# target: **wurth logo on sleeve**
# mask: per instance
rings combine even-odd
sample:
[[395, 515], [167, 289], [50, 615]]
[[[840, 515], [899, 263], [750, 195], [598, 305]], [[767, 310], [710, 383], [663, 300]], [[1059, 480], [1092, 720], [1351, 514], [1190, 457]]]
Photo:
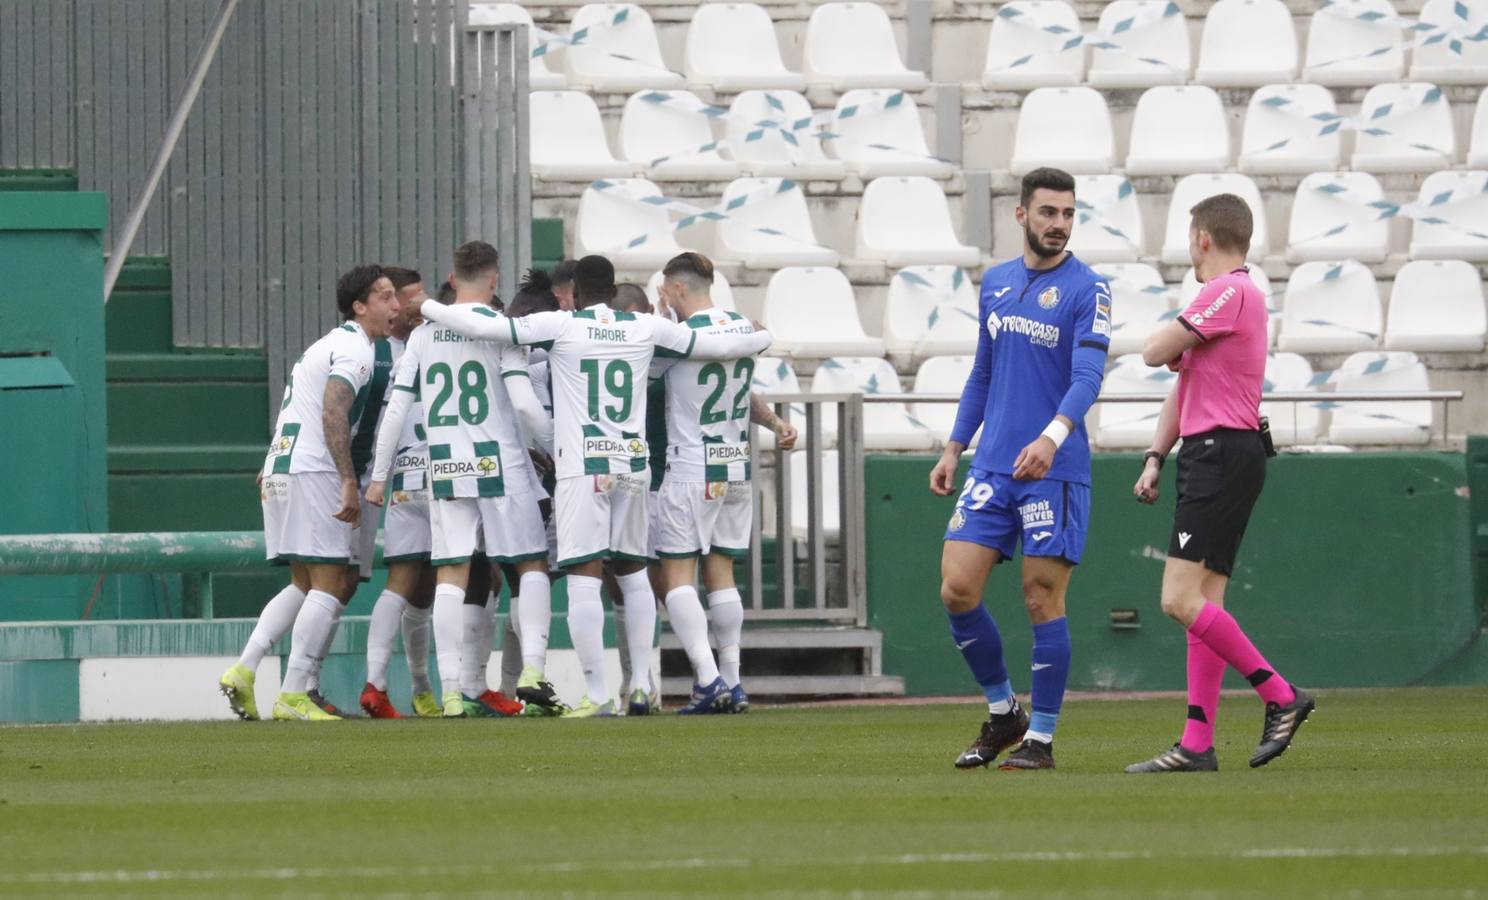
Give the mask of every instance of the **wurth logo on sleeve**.
[[1232, 285], [1227, 287], [1203, 312], [1190, 315], [1190, 322], [1195, 326], [1201, 326], [1205, 320], [1213, 317], [1236, 293], [1236, 286]]

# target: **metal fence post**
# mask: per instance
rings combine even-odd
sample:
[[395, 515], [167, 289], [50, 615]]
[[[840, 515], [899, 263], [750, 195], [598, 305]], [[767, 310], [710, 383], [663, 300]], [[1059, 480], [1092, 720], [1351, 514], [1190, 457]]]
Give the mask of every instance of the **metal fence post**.
[[865, 461], [863, 439], [863, 394], [852, 394], [842, 403], [839, 433], [839, 539], [842, 579], [846, 604], [856, 624], [861, 627], [867, 624], [866, 558]]
[[464, 175], [464, 240], [486, 240], [496, 246], [504, 274], [498, 293], [506, 302], [513, 298], [522, 273], [531, 265], [531, 202], [528, 99], [529, 87], [529, 31], [526, 25], [465, 25], [460, 93], [466, 130], [462, 170]]

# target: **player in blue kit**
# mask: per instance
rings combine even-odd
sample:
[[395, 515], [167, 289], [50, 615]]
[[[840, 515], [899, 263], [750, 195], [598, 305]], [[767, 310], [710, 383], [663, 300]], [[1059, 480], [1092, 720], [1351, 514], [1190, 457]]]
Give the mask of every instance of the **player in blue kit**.
[[[1075, 222], [1075, 179], [1061, 170], [1040, 167], [1024, 176], [1016, 217], [1026, 236], [1022, 256], [988, 270], [981, 281], [978, 348], [946, 449], [930, 475], [930, 490], [945, 497], [955, 492], [958, 461], [980, 427], [982, 436], [944, 537], [941, 592], [953, 639], [989, 702], [989, 717], [977, 738], [954, 762], [959, 769], [986, 766], [1007, 748], [1017, 746], [998, 767], [1005, 770], [1053, 769], [1053, 736], [1068, 677], [1071, 651], [1064, 600], [1073, 568], [1080, 561], [1088, 525], [1090, 492], [1090, 451], [1083, 419], [1099, 393], [1110, 340], [1110, 291], [1103, 279], [1065, 249]], [[1022, 592], [1033, 630], [1031, 718], [1016, 701], [1005, 665], [1000, 633], [981, 597], [991, 570], [1022, 544]]]

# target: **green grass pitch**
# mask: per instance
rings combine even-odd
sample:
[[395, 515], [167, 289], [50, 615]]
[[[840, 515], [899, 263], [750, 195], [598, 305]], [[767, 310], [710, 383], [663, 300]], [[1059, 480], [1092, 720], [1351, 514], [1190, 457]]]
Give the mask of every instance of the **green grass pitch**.
[[1262, 722], [1253, 696], [1226, 696], [1221, 708], [1218, 775], [1125, 776], [1120, 767], [1166, 747], [1181, 727], [1183, 700], [1072, 700], [1061, 718], [1055, 773], [955, 772], [950, 762], [975, 733], [983, 711], [974, 703], [760, 708], [744, 716], [700, 719], [158, 724], [0, 728], [0, 896], [548, 896], [623, 893], [635, 896], [1142, 898], [1167, 897], [1482, 897], [1488, 888], [1488, 688], [1318, 692], [1320, 708], [1289, 752], [1264, 770], [1245, 766]]

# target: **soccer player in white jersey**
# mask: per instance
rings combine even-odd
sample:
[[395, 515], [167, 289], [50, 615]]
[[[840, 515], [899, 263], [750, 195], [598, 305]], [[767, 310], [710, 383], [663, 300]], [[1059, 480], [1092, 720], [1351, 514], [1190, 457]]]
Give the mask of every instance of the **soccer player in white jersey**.
[[[550, 609], [546, 538], [536, 498], [532, 495], [533, 477], [518, 419], [519, 409], [537, 422], [543, 414], [528, 380], [525, 353], [520, 348], [470, 340], [447, 327], [428, 322], [412, 333], [395, 376], [395, 394], [378, 444], [368, 498], [381, 503], [397, 437], [415, 396], [422, 400], [429, 451], [428, 471], [431, 482], [432, 563], [436, 570], [435, 609], [464, 606], [459, 644], [459, 688], [444, 684], [444, 715], [488, 717], [520, 713], [520, 705], [484, 684], [484, 663], [489, 654], [491, 637], [483, 607], [465, 602], [473, 557], [482, 550], [491, 563], [510, 563], [520, 576], [515, 594]], [[477, 240], [461, 246], [454, 254], [455, 307], [495, 314], [490, 305], [499, 277], [495, 248]], [[436, 646], [444, 677], [446, 646]], [[436, 624], [436, 645], [442, 642]]]
[[340, 276], [336, 290], [337, 306], [344, 321], [307, 349], [292, 370], [260, 479], [267, 556], [273, 563], [290, 565], [292, 583], [267, 603], [239, 661], [222, 676], [218, 685], [236, 714], [243, 719], [258, 719], [254, 688], [256, 668], [276, 640], [292, 629], [290, 663], [272, 716], [277, 719], [321, 720], [338, 718], [317, 706], [308, 696], [309, 678], [358, 582], [350, 565], [362, 508], [351, 452], [352, 434], [368, 401], [375, 360], [373, 343], [389, 334], [399, 308], [394, 288], [379, 266], [364, 264]]
[[[558, 476], [555, 503], [560, 567], [568, 569], [569, 631], [586, 678], [586, 695], [569, 714], [578, 717], [615, 714], [604, 667], [603, 608], [600, 594], [603, 559], [614, 559], [628, 612], [627, 635], [634, 660], [648, 656], [655, 625], [655, 598], [646, 574], [648, 523], [645, 501], [648, 481], [647, 446], [642, 436], [646, 410], [645, 380], [654, 354], [727, 360], [759, 352], [769, 346], [769, 333], [710, 335], [649, 315], [616, 312], [605, 305], [610, 295], [595, 287], [613, 283], [613, 266], [600, 256], [580, 259], [575, 279], [577, 308], [572, 314], [547, 312], [515, 320], [475, 306], [443, 308], [425, 301], [424, 317], [474, 338], [548, 348], [555, 409], [555, 462]], [[635, 691], [649, 692], [649, 673], [637, 665]]]

